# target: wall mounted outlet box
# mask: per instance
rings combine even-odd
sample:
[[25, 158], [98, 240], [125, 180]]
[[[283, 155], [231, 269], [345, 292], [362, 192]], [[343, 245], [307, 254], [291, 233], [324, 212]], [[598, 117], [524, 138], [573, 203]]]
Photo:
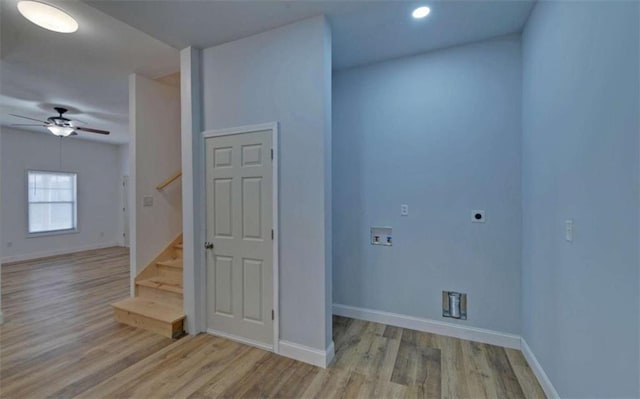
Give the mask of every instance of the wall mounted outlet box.
[[486, 222], [485, 211], [483, 210], [472, 210], [471, 213], [471, 219], [473, 223], [484, 223]]
[[442, 310], [443, 308], [442, 317], [453, 318], [463, 320], [467, 319], [467, 293], [462, 293], [450, 291], [442, 291]]
[[408, 216], [409, 214], [409, 206], [406, 204], [402, 204], [400, 208], [400, 215], [403, 216]]
[[371, 232], [371, 244], [373, 245], [392, 246], [393, 242], [392, 233], [392, 227], [371, 227], [370, 234]]

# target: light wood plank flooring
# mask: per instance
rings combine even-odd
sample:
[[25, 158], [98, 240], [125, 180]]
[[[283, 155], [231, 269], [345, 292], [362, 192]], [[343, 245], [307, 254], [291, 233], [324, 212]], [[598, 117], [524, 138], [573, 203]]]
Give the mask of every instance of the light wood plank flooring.
[[541, 389], [519, 351], [339, 317], [334, 318], [335, 363], [325, 370], [224, 339], [208, 335], [188, 336], [176, 341], [117, 323], [113, 320], [109, 303], [128, 295], [128, 251], [121, 248], [112, 248], [2, 266], [2, 304], [6, 322], [0, 329], [0, 397], [5, 398], [207, 398], [211, 397], [352, 398], [418, 398], [544, 398]]

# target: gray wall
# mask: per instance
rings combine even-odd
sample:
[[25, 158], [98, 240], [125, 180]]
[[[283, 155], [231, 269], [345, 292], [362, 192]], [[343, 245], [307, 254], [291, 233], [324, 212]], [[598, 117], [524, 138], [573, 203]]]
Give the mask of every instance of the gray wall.
[[[0, 172], [0, 259], [2, 259], [3, 245], [4, 242], [2, 238], [2, 213], [1, 211], [3, 202], [2, 197], [2, 175]], [[4, 321], [4, 317], [2, 307], [2, 296], [1, 289], [2, 285], [1, 270], [0, 271], [0, 325], [2, 325]], [[0, 133], [0, 166], [2, 159], [2, 145], [1, 130]], [[0, 270], [1, 268], [1, 260], [0, 262]]]
[[324, 30], [324, 54], [323, 77], [324, 101], [323, 105], [324, 125], [324, 202], [324, 219], [325, 239], [324, 243], [325, 251], [325, 315], [326, 319], [325, 324], [325, 332], [326, 340], [330, 343], [332, 339], [333, 315], [333, 293], [332, 278], [333, 274], [332, 257], [333, 250], [332, 241], [333, 228], [332, 187], [332, 85], [332, 33], [328, 26]]
[[[62, 140], [62, 148], [60, 139], [46, 132], [38, 133], [4, 127], [1, 132], [2, 152], [0, 170], [2, 177], [2, 206], [0, 210], [2, 214], [2, 253], [4, 261], [20, 260], [116, 245], [120, 239], [119, 221], [122, 217], [121, 206], [122, 193], [118, 149], [116, 145], [85, 140], [78, 138], [67, 138]], [[27, 202], [26, 175], [27, 169], [78, 172], [77, 202], [78, 233], [60, 234], [28, 237], [27, 230], [28, 219]]]
[[[520, 167], [521, 147], [521, 52], [519, 35], [497, 39], [334, 73], [333, 142], [334, 275], [333, 280], [334, 303], [385, 311], [437, 320], [456, 321], [441, 318], [441, 290], [455, 290], [469, 293], [469, 319], [461, 324], [514, 333], [520, 330], [521, 205]], [[370, 226], [393, 226], [394, 247], [377, 247], [369, 244]], [[485, 224], [471, 223], [471, 209], [485, 209], [487, 220]], [[409, 204], [410, 216], [400, 217], [400, 204]]]
[[[638, 292], [638, 205], [639, 125], [638, 2], [538, 2], [523, 35], [523, 188], [524, 208], [523, 263], [523, 336], [561, 396], [576, 398], [639, 397], [638, 340], [639, 297]], [[564, 240], [564, 221], [568, 219], [574, 219], [575, 236], [572, 244]]]
[[326, 191], [331, 189], [327, 163], [331, 130], [329, 101], [330, 89], [330, 37], [324, 17], [318, 17], [240, 40], [203, 50], [202, 57], [203, 129], [209, 130], [278, 121], [280, 129], [279, 222], [280, 258], [280, 339], [323, 350], [331, 343], [331, 327], [330, 298], [327, 294], [327, 278], [331, 276], [331, 261], [326, 246], [330, 245], [331, 229], [327, 229], [327, 212], [331, 215], [331, 208], [326, 199]]

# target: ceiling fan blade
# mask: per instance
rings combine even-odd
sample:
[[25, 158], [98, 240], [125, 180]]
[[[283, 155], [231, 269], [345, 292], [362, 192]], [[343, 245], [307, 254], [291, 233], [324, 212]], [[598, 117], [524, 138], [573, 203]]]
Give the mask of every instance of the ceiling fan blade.
[[12, 124], [9, 126], [34, 126], [45, 127], [48, 125], [38, 124]]
[[77, 131], [82, 131], [90, 133], [94, 133], [99, 134], [108, 135], [111, 133], [108, 131], [102, 130], [89, 128], [83, 127], [75, 127], [74, 129]]
[[9, 115], [17, 117], [34, 121], [39, 122], [44, 124], [48, 123], [47, 122], [32, 118], [18, 115], [14, 114], [9, 114]]

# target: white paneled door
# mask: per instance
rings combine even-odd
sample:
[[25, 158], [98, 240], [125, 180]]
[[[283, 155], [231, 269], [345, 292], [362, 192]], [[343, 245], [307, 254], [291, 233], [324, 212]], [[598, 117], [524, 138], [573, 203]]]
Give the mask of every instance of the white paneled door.
[[273, 347], [273, 202], [272, 129], [254, 132], [211, 137], [206, 139], [206, 205], [207, 223], [206, 234], [208, 247], [206, 251], [207, 275], [207, 328], [210, 332], [232, 337], [261, 346]]

